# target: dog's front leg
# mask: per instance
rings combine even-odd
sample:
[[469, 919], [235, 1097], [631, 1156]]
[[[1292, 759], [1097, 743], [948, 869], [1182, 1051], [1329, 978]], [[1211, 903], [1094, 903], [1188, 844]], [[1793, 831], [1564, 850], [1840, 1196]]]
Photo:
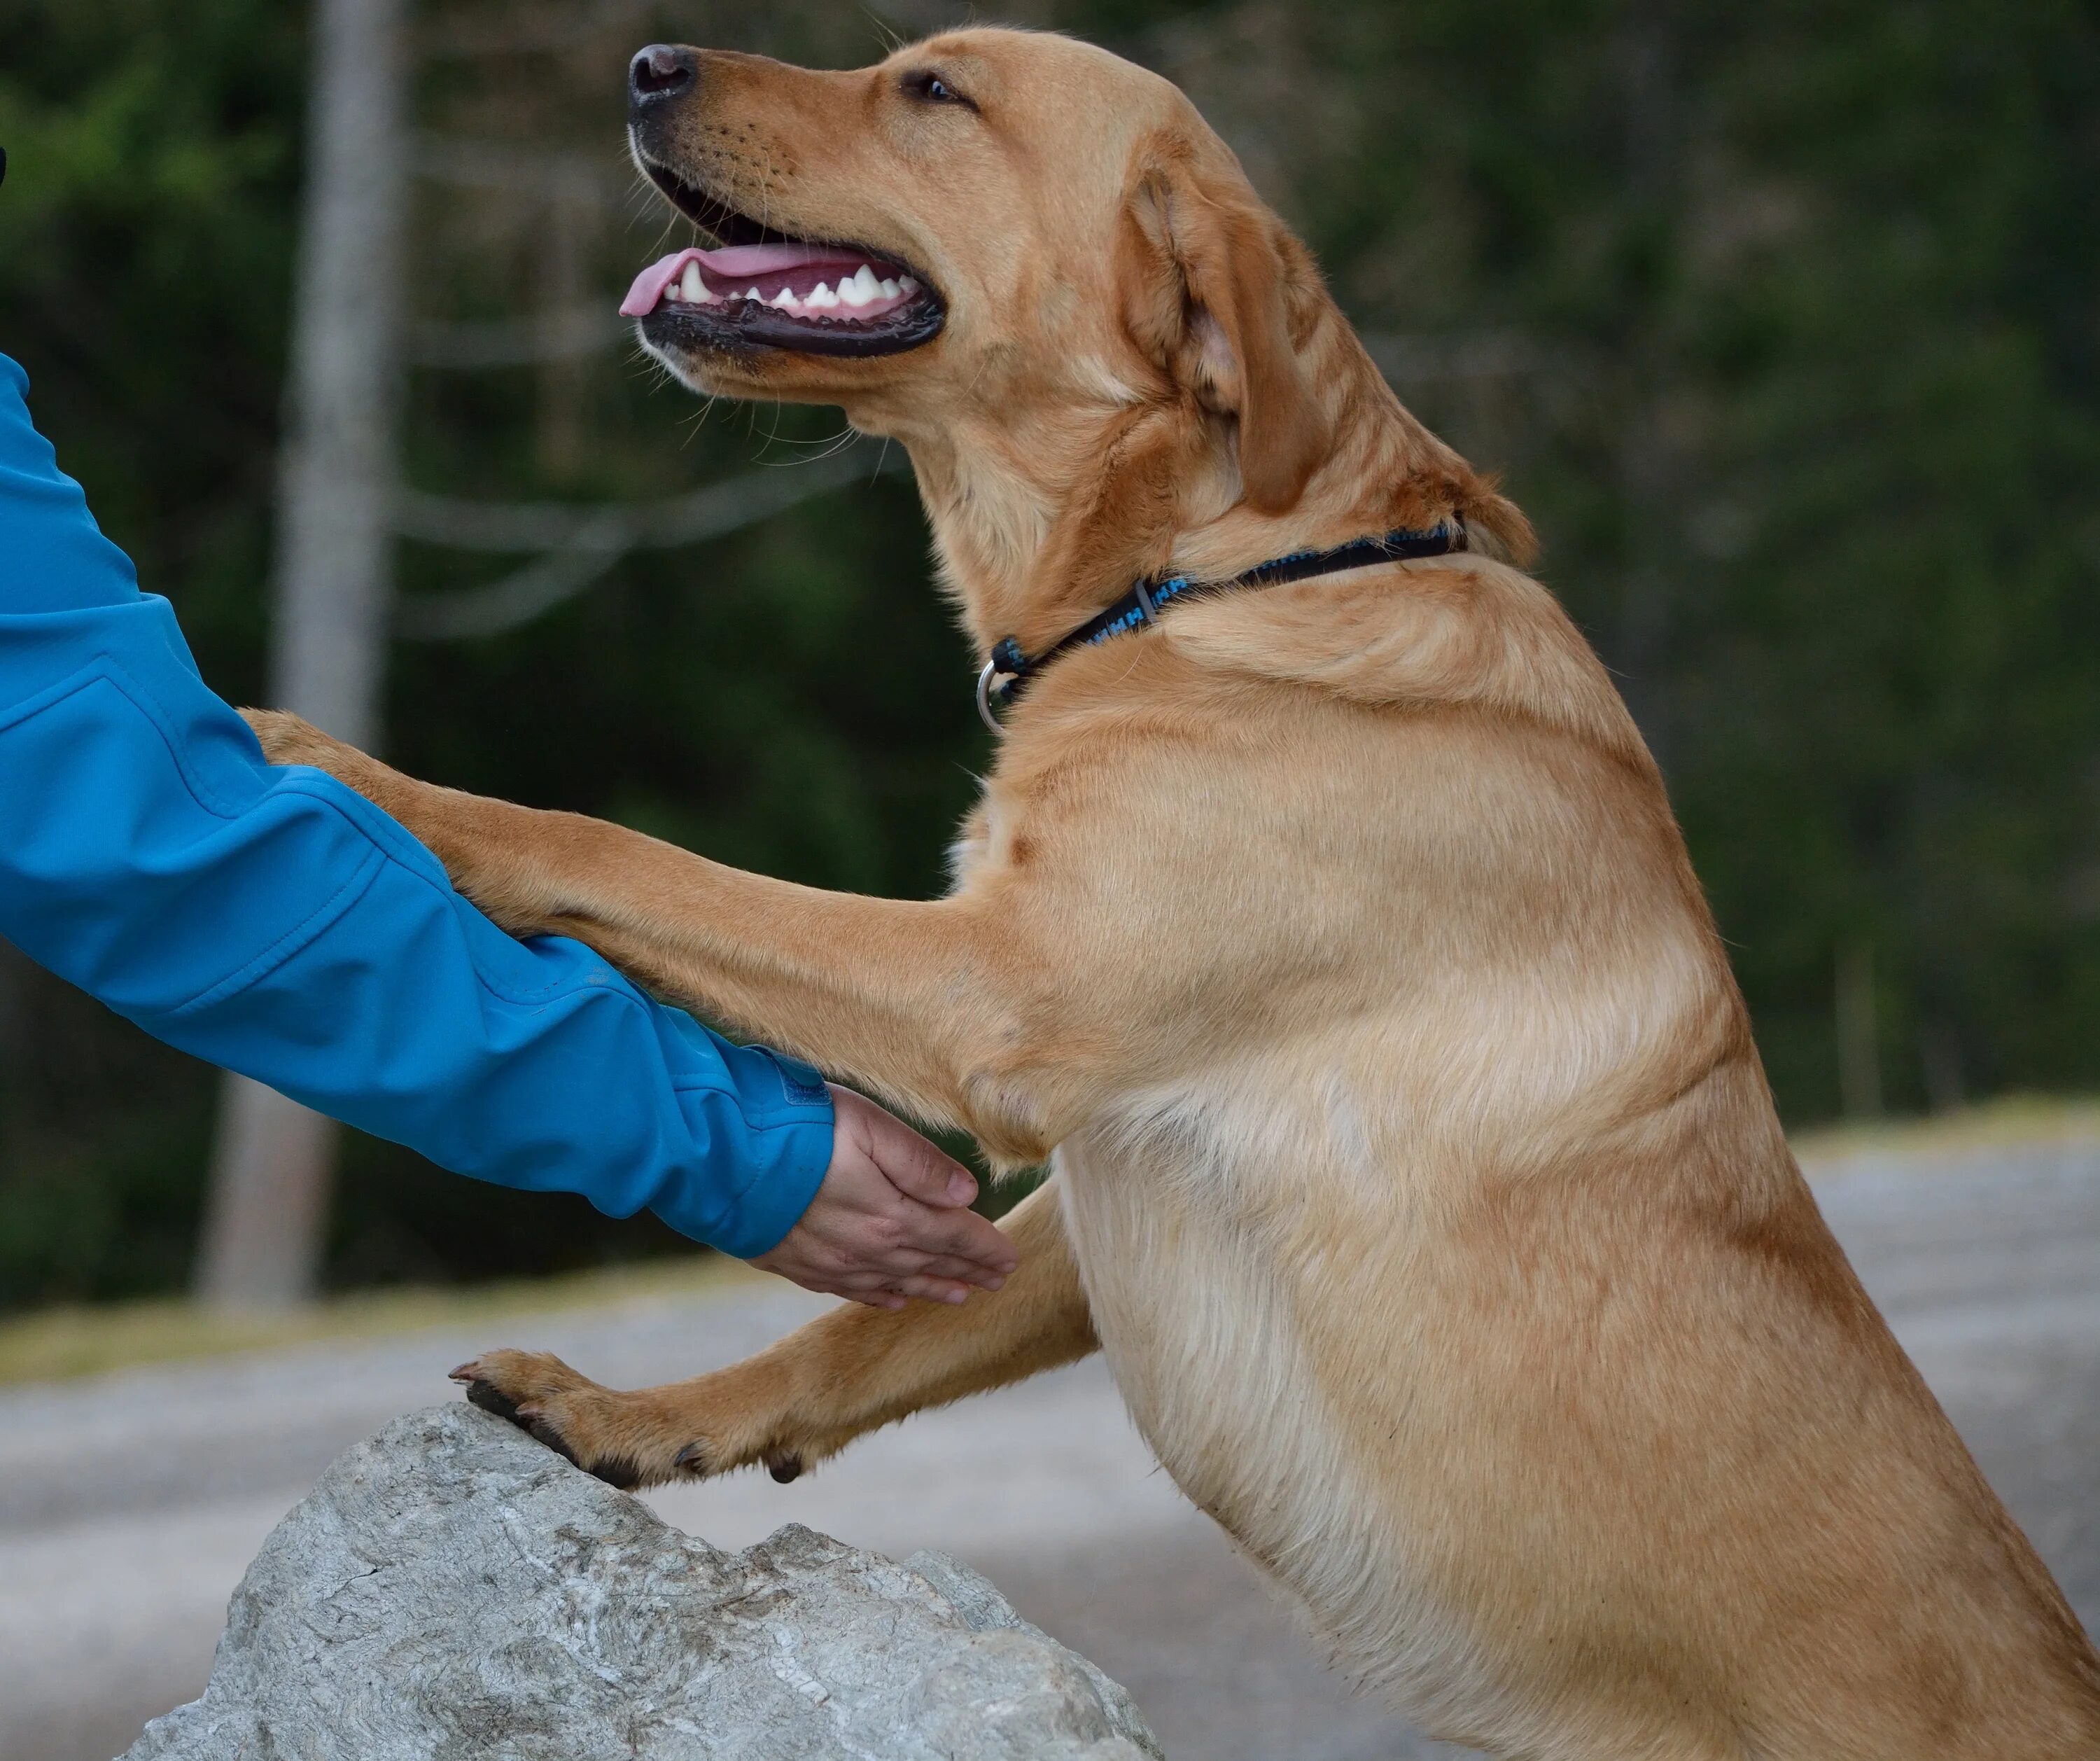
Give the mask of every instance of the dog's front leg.
[[1018, 1165], [1043, 1159], [1054, 1143], [1040, 1099], [1008, 1079], [1023, 1053], [1027, 965], [1016, 913], [982, 896], [912, 903], [833, 894], [735, 870], [639, 833], [579, 815], [524, 808], [414, 780], [283, 713], [248, 713], [271, 760], [324, 768], [382, 807], [436, 854], [461, 890], [514, 934], [567, 933], [587, 942], [656, 991], [873, 1089], [923, 1119], [968, 1128], [995, 1159]]
[[511, 1419], [598, 1476], [624, 1487], [708, 1476], [761, 1462], [780, 1480], [791, 1479], [859, 1436], [918, 1410], [1005, 1384], [1088, 1355], [1098, 1344], [1053, 1187], [1046, 1185], [1017, 1207], [1004, 1222], [1020, 1252], [1020, 1266], [1003, 1289], [958, 1308], [922, 1303], [894, 1313], [845, 1303], [744, 1362], [690, 1380], [631, 1392], [603, 1388], [547, 1353], [493, 1351], [455, 1371], [476, 1402]]

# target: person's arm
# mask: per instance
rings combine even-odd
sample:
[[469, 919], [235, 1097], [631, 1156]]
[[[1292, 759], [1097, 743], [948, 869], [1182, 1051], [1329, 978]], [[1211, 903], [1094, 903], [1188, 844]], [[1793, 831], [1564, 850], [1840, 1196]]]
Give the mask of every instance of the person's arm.
[[[139, 593], [129, 561], [102, 536], [29, 418], [20, 368], [0, 356], [0, 936], [161, 1039], [465, 1173], [514, 1187], [576, 1191], [614, 1216], [649, 1208], [682, 1233], [742, 1257], [789, 1258], [780, 1269], [849, 1295], [947, 1294], [946, 1273], [995, 1282], [1004, 1240], [974, 1215], [944, 1212], [913, 1234], [910, 1255], [832, 1249], [796, 1260], [795, 1231], [839, 1158], [840, 1185], [804, 1233], [867, 1210], [876, 1194], [850, 1177], [868, 1150], [834, 1140], [833, 1099], [814, 1070], [763, 1049], [735, 1046], [644, 996], [599, 956], [572, 940], [512, 941], [455, 892], [437, 861], [377, 809], [316, 770], [270, 767], [244, 722], [202, 684], [167, 602]], [[974, 1188], [942, 1158], [939, 1174], [898, 1203], [952, 1206]]]

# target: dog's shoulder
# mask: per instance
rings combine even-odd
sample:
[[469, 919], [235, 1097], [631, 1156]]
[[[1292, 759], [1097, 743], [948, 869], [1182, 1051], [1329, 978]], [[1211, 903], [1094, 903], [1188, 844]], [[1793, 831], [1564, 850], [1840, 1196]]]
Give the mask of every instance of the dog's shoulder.
[[1196, 607], [1164, 631], [1178, 651], [1199, 665], [1314, 686], [1357, 704], [1433, 708], [1466, 706], [1563, 732], [1621, 759], [1648, 765], [1641, 739], [1604, 667], [1551, 592], [1515, 566], [1485, 557], [1467, 555], [1400, 565], [1234, 596]]

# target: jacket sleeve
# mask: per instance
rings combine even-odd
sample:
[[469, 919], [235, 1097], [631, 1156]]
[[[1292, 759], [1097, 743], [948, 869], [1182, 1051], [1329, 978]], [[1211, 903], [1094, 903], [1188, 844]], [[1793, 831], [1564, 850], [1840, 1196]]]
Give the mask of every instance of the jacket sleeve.
[[244, 721], [203, 685], [166, 601], [139, 593], [130, 562], [97, 531], [82, 496], [29, 422], [20, 369], [0, 355], [0, 936], [160, 1039], [470, 1176], [514, 1187], [577, 1192], [612, 1216], [649, 1208], [682, 1233], [745, 1258], [774, 1246], [813, 1198], [831, 1158], [832, 1105], [814, 1071], [761, 1048], [736, 1047], [646, 998], [592, 951], [565, 938], [514, 941], [456, 893], [437, 861], [384, 813], [321, 772], [269, 766]]

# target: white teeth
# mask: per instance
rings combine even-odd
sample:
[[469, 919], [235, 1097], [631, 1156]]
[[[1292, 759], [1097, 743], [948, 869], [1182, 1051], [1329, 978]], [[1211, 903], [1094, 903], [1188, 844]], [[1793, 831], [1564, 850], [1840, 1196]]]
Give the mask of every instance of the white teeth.
[[696, 261], [688, 261], [680, 275], [668, 283], [661, 297], [667, 301], [717, 304], [739, 298], [790, 314], [864, 307], [880, 301], [893, 301], [913, 293], [920, 285], [910, 275], [880, 278], [870, 264], [862, 262], [851, 275], [840, 275], [835, 285], [823, 281], [798, 297], [790, 285], [783, 285], [770, 300], [756, 284], [748, 286], [742, 295], [718, 294], [708, 286]]
[[853, 276], [841, 281], [838, 291], [841, 298], [850, 307], [862, 307], [881, 297], [881, 287], [869, 266], [863, 263]]

